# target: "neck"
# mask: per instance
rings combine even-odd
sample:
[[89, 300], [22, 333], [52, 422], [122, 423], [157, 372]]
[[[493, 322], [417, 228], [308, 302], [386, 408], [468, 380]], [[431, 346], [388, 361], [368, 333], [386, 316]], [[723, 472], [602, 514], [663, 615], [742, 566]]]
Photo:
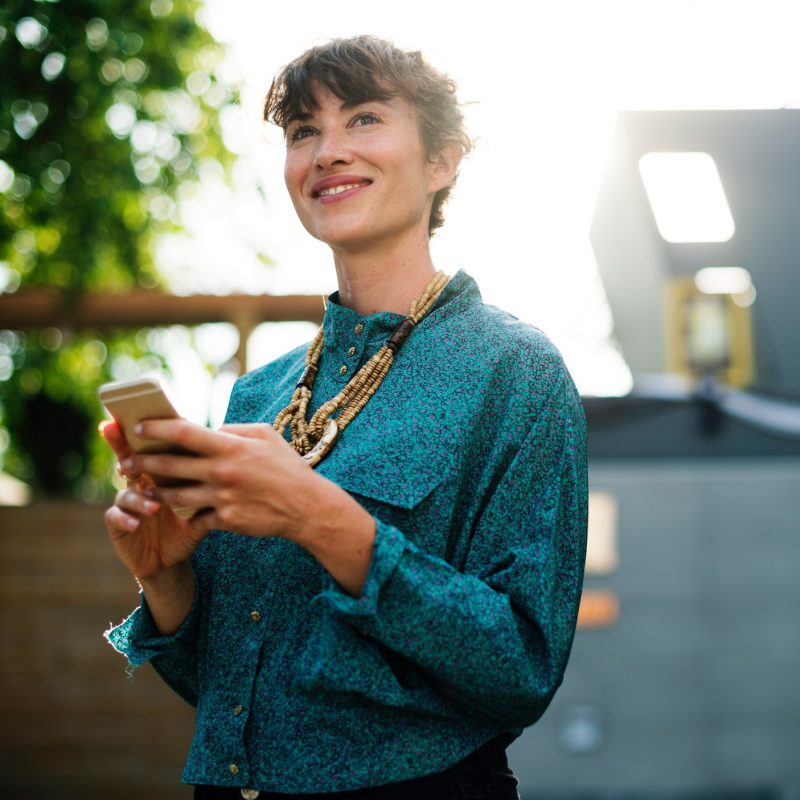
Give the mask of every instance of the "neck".
[[383, 311], [406, 315], [413, 301], [420, 295], [431, 280], [435, 272], [426, 237], [424, 242], [417, 242], [414, 247], [407, 246], [378, 254], [371, 250], [358, 253], [348, 253], [333, 251], [341, 305], [352, 309], [363, 316]]

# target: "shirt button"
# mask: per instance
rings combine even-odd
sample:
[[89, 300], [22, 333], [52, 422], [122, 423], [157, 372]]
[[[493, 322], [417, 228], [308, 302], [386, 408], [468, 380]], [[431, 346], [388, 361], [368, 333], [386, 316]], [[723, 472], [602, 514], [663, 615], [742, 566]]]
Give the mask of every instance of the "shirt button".
[[356, 324], [354, 329], [356, 334], [360, 334], [363, 330], [364, 326], [360, 323]]
[[341, 375], [345, 375], [347, 373], [348, 369], [346, 365], [342, 365], [339, 370]]
[[256, 611], [252, 611], [250, 615], [252, 619], [253, 620], [257, 622], [261, 620], [262, 616], [260, 612]]
[[231, 774], [235, 775], [239, 773], [239, 768], [237, 764], [233, 763], [232, 762], [229, 766], [229, 771], [230, 769]]
[[242, 714], [244, 709], [242, 705], [237, 705], [234, 710], [234, 715], [238, 716]]
[[356, 351], [356, 347], [352, 346], [348, 349], [348, 355], [351, 356], [355, 355]]

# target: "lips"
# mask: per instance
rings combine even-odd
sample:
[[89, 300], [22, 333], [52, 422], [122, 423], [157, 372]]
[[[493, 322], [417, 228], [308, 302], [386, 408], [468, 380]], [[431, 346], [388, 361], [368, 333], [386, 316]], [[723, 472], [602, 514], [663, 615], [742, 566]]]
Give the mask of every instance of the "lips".
[[312, 186], [311, 191], [311, 196], [316, 199], [319, 198], [330, 198], [339, 196], [370, 185], [372, 181], [364, 177], [352, 175], [338, 175], [329, 177], [319, 181]]

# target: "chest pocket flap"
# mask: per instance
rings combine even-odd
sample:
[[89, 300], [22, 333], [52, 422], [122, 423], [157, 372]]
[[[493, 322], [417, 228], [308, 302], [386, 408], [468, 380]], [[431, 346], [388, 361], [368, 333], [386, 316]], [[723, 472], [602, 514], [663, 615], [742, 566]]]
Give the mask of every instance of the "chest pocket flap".
[[453, 467], [452, 455], [447, 450], [428, 447], [409, 448], [404, 450], [362, 449], [356, 458], [351, 456], [344, 458], [346, 447], [336, 454], [339, 458], [331, 458], [325, 469], [320, 471], [347, 491], [380, 502], [408, 510], [413, 509], [452, 473]]

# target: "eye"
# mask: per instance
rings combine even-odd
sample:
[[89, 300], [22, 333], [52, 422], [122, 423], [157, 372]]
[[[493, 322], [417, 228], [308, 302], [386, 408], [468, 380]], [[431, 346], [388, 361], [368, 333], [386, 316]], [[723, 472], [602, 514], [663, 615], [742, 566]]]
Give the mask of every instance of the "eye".
[[289, 132], [288, 137], [287, 136], [289, 142], [295, 142], [306, 138], [314, 133], [314, 129], [309, 126], [302, 125]]
[[350, 125], [356, 126], [371, 125], [380, 122], [380, 120], [378, 116], [372, 112], [363, 112], [355, 116]]

